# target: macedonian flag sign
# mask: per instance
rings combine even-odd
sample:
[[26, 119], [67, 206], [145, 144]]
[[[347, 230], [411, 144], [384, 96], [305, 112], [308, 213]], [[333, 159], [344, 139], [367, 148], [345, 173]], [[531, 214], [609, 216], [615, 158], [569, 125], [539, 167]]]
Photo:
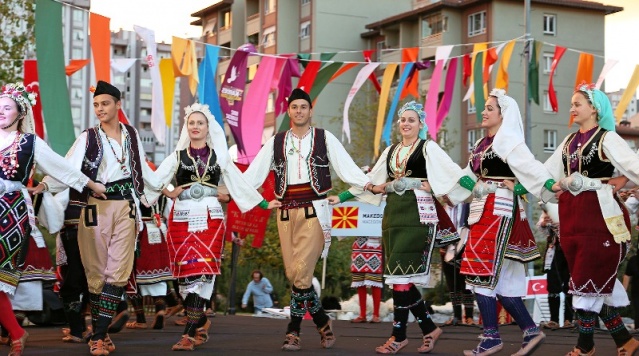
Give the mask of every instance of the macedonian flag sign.
[[358, 221], [359, 207], [345, 206], [343, 207], [334, 207], [332, 215], [332, 228], [343, 229], [354, 229], [358, 227]]

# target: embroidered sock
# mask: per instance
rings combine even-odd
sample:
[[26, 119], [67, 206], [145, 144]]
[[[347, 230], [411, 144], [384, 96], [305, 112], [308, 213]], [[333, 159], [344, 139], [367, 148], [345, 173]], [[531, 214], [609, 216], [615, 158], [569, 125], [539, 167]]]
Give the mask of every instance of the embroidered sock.
[[602, 320], [609, 331], [618, 348], [624, 345], [628, 341], [632, 338], [632, 337], [626, 328], [622, 320], [617, 308], [612, 307], [608, 305], [604, 304], [601, 311], [600, 310], [599, 316]]
[[392, 334], [397, 342], [405, 341], [406, 337], [406, 331], [408, 319], [409, 312], [410, 298], [410, 293], [407, 291], [399, 291], [393, 290], [394, 313], [394, 317]]
[[462, 297], [460, 293], [455, 291], [454, 292], [450, 292], [449, 294], [453, 308], [453, 315], [456, 320], [461, 320], [462, 318]]
[[288, 325], [286, 333], [289, 334], [294, 334], [299, 336], [299, 335], [301, 328], [302, 317], [295, 316], [291, 316], [291, 320]]
[[521, 297], [500, 297], [500, 301], [505, 310], [513, 317], [520, 328], [524, 332], [533, 335], [537, 334], [540, 332], [538, 327], [533, 320], [525, 306]]
[[378, 317], [379, 317], [379, 312], [381, 300], [382, 292], [382, 288], [376, 287], [371, 287], [373, 302], [373, 316]]
[[98, 316], [94, 333], [91, 339], [95, 341], [104, 339], [106, 335], [109, 326], [121, 300], [124, 291], [124, 287], [118, 287], [107, 283], [102, 287], [102, 292], [99, 296], [98, 307]]
[[575, 316], [577, 320], [578, 329], [579, 333], [577, 344], [578, 348], [585, 353], [589, 352], [593, 349], [594, 345], [594, 333], [595, 321], [597, 317], [597, 313], [578, 309], [575, 312]]
[[146, 323], [144, 307], [142, 295], [136, 294], [129, 297], [134, 310], [134, 312], [136, 316], [136, 322], [139, 323]]
[[92, 328], [95, 332], [96, 328], [96, 325], [99, 313], [99, 303], [100, 295], [98, 294], [89, 293], [89, 306], [91, 314], [91, 318]]
[[414, 315], [419, 326], [422, 331], [423, 335], [426, 335], [437, 329], [437, 327], [432, 320], [430, 315], [427, 310], [423, 299], [421, 294], [413, 284], [409, 290], [411, 301], [416, 300], [409, 308], [410, 312]]
[[470, 290], [464, 290], [462, 296], [462, 304], [464, 305], [464, 309], [465, 317], [468, 318], [473, 318], [474, 316], [474, 304], [475, 298], [473, 294]]
[[197, 294], [193, 293], [189, 293], [185, 301], [185, 308], [186, 312], [187, 320], [183, 334], [191, 337], [195, 337], [196, 331], [201, 317], [204, 313], [203, 308], [206, 301]]
[[483, 326], [483, 336], [496, 339], [501, 339], [498, 331], [497, 312], [497, 299], [494, 297], [486, 296], [479, 294], [474, 294], [477, 301], [479, 311], [482, 318]]

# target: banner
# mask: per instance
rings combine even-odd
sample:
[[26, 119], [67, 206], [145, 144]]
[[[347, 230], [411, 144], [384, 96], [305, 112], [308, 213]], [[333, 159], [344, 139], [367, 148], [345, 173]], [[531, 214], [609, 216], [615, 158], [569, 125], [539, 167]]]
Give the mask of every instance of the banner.
[[165, 122], [167, 127], [171, 127], [172, 125], [173, 104], [175, 93], [175, 77], [173, 71], [173, 66], [172, 59], [168, 58], [162, 58], [159, 63], [159, 67], [162, 85], [163, 95], [163, 101], [165, 118]]
[[437, 121], [435, 129], [435, 135], [437, 134], [449, 112], [451, 106], [456, 80], [458, 58], [455, 57], [451, 59], [448, 65], [448, 68], [445, 86], [444, 93], [441, 104], [439, 106], [437, 113]]
[[[573, 89], [578, 87], [582, 83], [588, 84], [592, 83], [592, 77], [594, 62], [594, 55], [587, 53], [580, 53], [576, 73], [575, 85], [574, 85]], [[573, 124], [574, 118], [570, 115], [569, 122], [569, 126]], [[625, 106], [622, 112], [625, 111]]]
[[316, 76], [312, 87], [309, 93], [314, 107], [316, 103], [320, 94], [336, 73], [342, 66], [343, 62], [335, 62], [329, 64], [323, 68], [318, 72]]
[[172, 36], [171, 53], [171, 57], [173, 61], [173, 65], [174, 75], [177, 77], [188, 77], [190, 91], [192, 96], [195, 96], [199, 80], [196, 51], [195, 50], [195, 45], [194, 41]]
[[482, 71], [483, 65], [482, 66], [484, 52], [478, 52], [476, 56], [474, 63], [473, 73], [473, 86], [470, 88], [474, 87], [474, 105], [476, 109], [476, 119], [477, 123], [481, 123], [482, 119], [481, 113], [484, 109], [485, 103], [485, 95], [483, 81]]
[[216, 75], [219, 57], [219, 47], [208, 44], [205, 44], [205, 55], [201, 62], [199, 71], [200, 77], [200, 81], [198, 87], [198, 96], [200, 103], [207, 104], [216, 121], [220, 124], [221, 127], [224, 127], [224, 123], [216, 83], [217, 80]]
[[[233, 237], [231, 233], [235, 232], [244, 238], [248, 235], [254, 235], [252, 247], [257, 248], [261, 247], [263, 242], [265, 231], [271, 214], [271, 210], [256, 207], [243, 214], [232, 199], [227, 206], [227, 214], [226, 237], [227, 241], [232, 241]], [[274, 174], [271, 170], [260, 190], [263, 197], [268, 201], [275, 199], [275, 189]], [[242, 164], [236, 164], [240, 171], [244, 172], [249, 166]]]
[[504, 89], [508, 94], [509, 79], [508, 68], [509, 64], [516, 41], [512, 40], [507, 43], [504, 48], [496, 80], [495, 87], [496, 88]]
[[238, 155], [245, 150], [242, 138], [241, 122], [244, 94], [247, 75], [247, 60], [249, 54], [255, 52], [255, 47], [251, 44], [246, 44], [238, 48], [233, 56], [227, 70], [220, 89], [220, 104], [223, 115], [230, 128], [238, 148]]
[[618, 62], [618, 60], [612, 59], [608, 59], [605, 64], [599, 76], [595, 86], [596, 89], [600, 89], [600, 88], [608, 73]]
[[332, 226], [331, 235], [337, 237], [360, 236], [369, 236], [380, 237], [382, 232], [381, 225], [384, 209], [387, 202], [382, 202], [380, 206], [354, 201], [348, 201], [333, 207], [332, 218]]
[[350, 132], [350, 128], [348, 116], [348, 111], [350, 107], [352, 101], [358, 91], [361, 87], [374, 71], [381, 63], [369, 63], [362, 68], [357, 75], [344, 103], [343, 117], [342, 136], [342, 142], [345, 134], [347, 138], [349, 144], [351, 141]]
[[[419, 84], [419, 72], [414, 69], [414, 64], [413, 66], [406, 83], [401, 91], [400, 100], [404, 100], [407, 95], [412, 95], [416, 101], [420, 99], [418, 84]], [[402, 71], [412, 62], [417, 62], [420, 48], [418, 47], [414, 47], [412, 48], [406, 48], [402, 49], [401, 60], [404, 64], [402, 66]]]
[[408, 78], [413, 69], [414, 63], [407, 63], [404, 67], [404, 69], [400, 77], [393, 100], [392, 100], [390, 108], [388, 111], [382, 134], [382, 138], [386, 145], [389, 146], [391, 145], [391, 139], [392, 125], [395, 121], [394, 119], [397, 111], [397, 107], [399, 102], [401, 93]]
[[[473, 50], [470, 69], [471, 70], [470, 77], [470, 81], [468, 89], [463, 99], [463, 101], [471, 100], [471, 104], [474, 105], [475, 103], [474, 91], [475, 89], [475, 76], [477, 75], [481, 76], [483, 72], [482, 73], [483, 63], [483, 53], [487, 48], [487, 43], [477, 43], [473, 45]], [[477, 66], [476, 61], [479, 54], [482, 54], [480, 61], [481, 65]]]
[[614, 112], [614, 114], [617, 123], [621, 121], [623, 115], [627, 107], [631, 100], [635, 95], [636, 90], [639, 85], [639, 65], [636, 65], [634, 71], [624, 92]]
[[539, 91], [539, 55], [541, 51], [541, 47], [543, 43], [537, 40], [528, 43], [532, 46], [531, 51], [528, 74], [528, 99], [533, 100], [538, 106], [540, 102]]
[[91, 61], [88, 59], [71, 59], [68, 64], [65, 68], [65, 73], [68, 77], [85, 67]]
[[36, 103], [32, 108], [35, 125], [35, 132], [40, 138], [45, 139], [45, 129], [42, 114], [42, 109], [40, 91], [38, 79], [37, 64], [37, 60], [29, 59], [24, 61], [24, 76], [23, 81], [25, 86], [30, 88], [37, 96]]
[[268, 96], [271, 90], [272, 80], [276, 62], [276, 58], [265, 56], [261, 60], [256, 74], [249, 87], [247, 97], [242, 106], [241, 132], [244, 151], [238, 149], [238, 162], [242, 164], [250, 164], [261, 148]]
[[[310, 90], [312, 89], [315, 79], [322, 64], [321, 62], [316, 60], [311, 60], [313, 61], [308, 62], [304, 71], [302, 74], [297, 86], [299, 88], [310, 94]], [[287, 97], [288, 95], [291, 93], [287, 93]], [[312, 100], [315, 99], [311, 97]]]
[[[292, 90], [292, 77], [300, 77], [299, 65], [297, 57], [292, 57], [287, 59], [282, 71], [278, 85], [278, 96], [275, 105], [275, 115], [276, 117], [283, 113], [287, 111], [288, 104], [287, 103], [287, 98], [290, 94]], [[288, 129], [288, 126], [285, 128]]]
[[133, 65], [138, 60], [135, 58], [115, 58], [111, 60], [110, 64], [111, 68], [119, 73], [123, 73], [128, 71]]
[[96, 81], [102, 80], [110, 83], [111, 81], [110, 61], [111, 57], [111, 43], [110, 18], [99, 15], [91, 12], [89, 20], [89, 36], [92, 52], [92, 59], [96, 74]]
[[553, 81], [554, 77], [554, 73], [559, 62], [566, 50], [566, 47], [556, 46], [555, 51], [551, 65], [551, 69], [549, 75], [549, 87], [548, 91], [549, 99], [553, 112], [558, 112], [558, 104], [556, 94], [554, 88]]
[[[374, 73], [372, 73], [369, 78], [373, 84], [375, 88], [379, 95], [381, 92], [381, 86], [377, 78]], [[364, 58], [366, 62], [372, 62], [371, 57], [372, 53], [376, 51], [374, 50], [364, 50], [362, 53]]]
[[46, 120], [47, 130], [50, 147], [57, 153], [64, 156], [75, 141], [75, 135], [69, 98], [69, 94], [65, 72], [62, 31], [62, 3], [48, 0], [36, 0], [35, 21], [35, 40], [41, 60], [37, 60], [37, 69], [41, 95], [37, 98], [41, 103], [43, 111], [43, 116]]

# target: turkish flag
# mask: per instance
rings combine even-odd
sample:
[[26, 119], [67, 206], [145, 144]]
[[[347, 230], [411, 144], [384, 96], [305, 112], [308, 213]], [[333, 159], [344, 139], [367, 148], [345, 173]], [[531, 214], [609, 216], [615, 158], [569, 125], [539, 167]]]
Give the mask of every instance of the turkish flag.
[[529, 281], [528, 279], [527, 290], [527, 295], [539, 295], [548, 294], [547, 285], [548, 285], [547, 280], [548, 279], [530, 279]]

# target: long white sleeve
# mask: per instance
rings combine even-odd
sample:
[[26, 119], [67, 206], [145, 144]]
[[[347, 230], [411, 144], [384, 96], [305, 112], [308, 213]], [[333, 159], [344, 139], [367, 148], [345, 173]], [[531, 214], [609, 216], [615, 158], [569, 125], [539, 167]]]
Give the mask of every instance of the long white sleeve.
[[359, 166], [357, 166], [351, 157], [337, 138], [333, 134], [328, 131], [325, 131], [328, 155], [330, 164], [342, 181], [352, 186], [363, 189], [370, 181], [368, 177], [364, 174]]
[[636, 184], [639, 184], [639, 156], [628, 146], [627, 142], [616, 133], [611, 131], [606, 134], [603, 140], [603, 150], [605, 155], [611, 162], [616, 169], [623, 175], [632, 181]]
[[255, 189], [259, 188], [264, 182], [268, 175], [272, 165], [273, 157], [274, 137], [271, 137], [263, 146], [258, 153], [247, 169], [243, 174], [244, 179]]
[[513, 148], [511, 152], [506, 158], [506, 162], [519, 182], [525, 187], [527, 191], [531, 193], [537, 197], [541, 196], [546, 181], [553, 178], [550, 173], [540, 161], [536, 160], [534, 156], [527, 146], [523, 142]]
[[89, 181], [89, 178], [82, 173], [79, 169], [52, 150], [43, 140], [36, 136], [34, 147], [34, 158], [38, 168], [48, 175], [76, 190], [81, 192]]

